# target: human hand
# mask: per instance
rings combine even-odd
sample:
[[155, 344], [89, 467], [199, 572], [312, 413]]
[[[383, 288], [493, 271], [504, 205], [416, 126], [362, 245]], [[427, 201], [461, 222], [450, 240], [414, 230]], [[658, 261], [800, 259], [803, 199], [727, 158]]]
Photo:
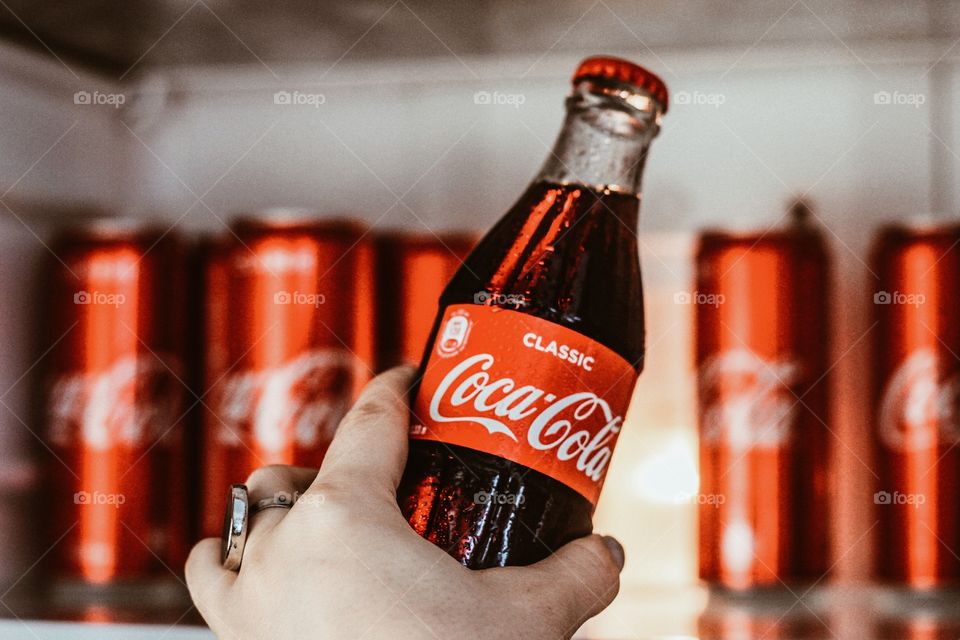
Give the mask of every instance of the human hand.
[[272, 465], [256, 470], [247, 481], [251, 504], [280, 492], [302, 494], [292, 509], [267, 509], [251, 515], [243, 561], [238, 574], [221, 568], [219, 539], [203, 539], [193, 548], [186, 566], [186, 577], [194, 603], [220, 639], [383, 638], [569, 638], [584, 621], [603, 610], [617, 594], [624, 550], [614, 539], [593, 535], [573, 541], [536, 565], [471, 571], [411, 529], [397, 506], [396, 492], [407, 457], [408, 408], [405, 397], [414, 371], [397, 367], [372, 380], [342, 422], [320, 470]]

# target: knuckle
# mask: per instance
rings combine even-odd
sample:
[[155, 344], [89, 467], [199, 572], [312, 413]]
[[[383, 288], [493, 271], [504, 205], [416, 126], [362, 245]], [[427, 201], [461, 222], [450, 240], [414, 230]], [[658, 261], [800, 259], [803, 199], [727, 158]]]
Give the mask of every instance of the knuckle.
[[342, 479], [334, 478], [326, 479], [312, 486], [309, 493], [313, 496], [316, 496], [315, 501], [320, 501], [326, 507], [331, 507], [352, 502], [354, 490], [350, 483]]
[[382, 418], [383, 415], [390, 410], [390, 404], [387, 399], [378, 396], [374, 396], [363, 399], [356, 404], [347, 415], [344, 420], [345, 423], [361, 425], [368, 422]]
[[289, 466], [278, 464], [272, 464], [257, 468], [248, 476], [245, 483], [248, 488], [259, 487], [274, 485], [283, 485], [289, 475]]
[[332, 526], [341, 527], [347, 527], [351, 525], [354, 519], [356, 502], [353, 491], [343, 483], [335, 481], [325, 483], [311, 489], [311, 493], [316, 495], [318, 499], [309, 503], [302, 505], [300, 511], [306, 513], [306, 507], [317, 507], [309, 510], [319, 520]]
[[385, 393], [400, 393], [409, 386], [417, 371], [416, 367], [409, 365], [401, 365], [388, 370], [379, 376], [377, 383], [381, 385]]

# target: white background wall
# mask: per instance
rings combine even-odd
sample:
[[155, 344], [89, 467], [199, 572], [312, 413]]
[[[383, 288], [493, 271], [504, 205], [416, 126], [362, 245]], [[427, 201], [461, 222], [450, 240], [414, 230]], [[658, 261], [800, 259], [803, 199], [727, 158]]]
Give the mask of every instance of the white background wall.
[[[539, 166], [560, 125], [563, 100], [577, 55], [542, 58], [464, 59], [366, 66], [342, 62], [330, 71], [272, 68], [279, 81], [258, 65], [240, 69], [170, 69], [149, 80], [152, 87], [174, 92], [160, 112], [133, 127], [145, 144], [138, 169], [142, 188], [130, 195], [130, 205], [150, 208], [175, 220], [209, 189], [204, 201], [219, 217], [238, 210], [287, 202], [312, 205], [324, 211], [351, 211], [373, 223], [407, 227], [421, 220], [432, 228], [485, 227], [505, 209]], [[776, 219], [789, 195], [807, 193], [840, 229], [846, 220], [871, 221], [928, 210], [936, 203], [951, 206], [957, 186], [953, 154], [932, 136], [934, 131], [952, 148], [950, 95], [953, 70], [949, 53], [932, 74], [927, 69], [951, 43], [913, 41], [852, 55], [841, 48], [758, 46], [743, 56], [742, 49], [654, 56], [638, 51], [619, 52], [661, 73], [674, 95], [714, 96], [719, 106], [674, 103], [664, 120], [663, 133], [656, 142], [646, 178], [645, 229], [693, 228], [706, 223], [769, 223]], [[326, 102], [319, 107], [274, 105], [273, 92], [280, 90], [322, 94]], [[520, 107], [474, 104], [477, 90], [521, 95]], [[921, 106], [874, 104], [877, 91], [920, 94]], [[193, 210], [184, 221], [200, 226], [216, 219]], [[948, 106], [933, 117], [935, 99]], [[931, 184], [933, 161], [942, 180]], [[403, 201], [412, 211], [394, 201], [410, 189]]]

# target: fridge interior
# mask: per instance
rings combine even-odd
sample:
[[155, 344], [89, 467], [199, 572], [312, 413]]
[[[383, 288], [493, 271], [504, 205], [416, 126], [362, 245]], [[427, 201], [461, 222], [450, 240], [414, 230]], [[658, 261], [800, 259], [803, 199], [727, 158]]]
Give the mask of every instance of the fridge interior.
[[[583, 638], [675, 637], [858, 637], [859, 630], [888, 614], [936, 637], [957, 636], [957, 601], [876, 585], [872, 579], [874, 483], [869, 396], [872, 297], [877, 288], [866, 254], [875, 229], [883, 223], [921, 215], [954, 220], [959, 195], [960, 4], [949, 2], [706, 2], [437, 2], [291, 3], [283, 5], [167, 0], [128, 4], [11, 2], [0, 9], [0, 115], [1, 292], [6, 304], [0, 313], [3, 465], [3, 571], [4, 637], [209, 637], [182, 593], [170, 597], [180, 610], [138, 627], [97, 626], [112, 616], [88, 617], [95, 625], [44, 622], [46, 604], [19, 595], [43, 552], [32, 548], [33, 524], [23, 517], [40, 473], [31, 460], [39, 432], [31, 412], [31, 372], [39, 360], [30, 311], [41, 288], [37, 265], [50, 258], [49, 236], [69, 221], [100, 213], [153, 219], [186, 235], [222, 230], [235, 215], [276, 206], [310, 207], [323, 215], [356, 218], [372, 227], [426, 234], [486, 231], [509, 206], [539, 168], [561, 122], [570, 72], [586, 54], [610, 53], [634, 60], [660, 74], [671, 90], [671, 104], [645, 175], [639, 236], [647, 315], [647, 359], [596, 517], [596, 529], [616, 533], [628, 551], [621, 594], [612, 607], [579, 631]], [[697, 430], [692, 305], [677, 304], [675, 294], [692, 290], [695, 235], [702, 228], [765, 228], [783, 224], [790, 204], [807, 201], [832, 253], [832, 470], [845, 481], [835, 486], [831, 576], [813, 589], [745, 598], [714, 596], [697, 579]]]

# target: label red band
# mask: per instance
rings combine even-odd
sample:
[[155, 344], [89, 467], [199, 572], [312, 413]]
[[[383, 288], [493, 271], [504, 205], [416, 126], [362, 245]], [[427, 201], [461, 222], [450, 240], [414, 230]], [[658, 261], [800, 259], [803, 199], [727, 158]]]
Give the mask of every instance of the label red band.
[[481, 305], [454, 305], [447, 307], [414, 404], [414, 420], [409, 431], [412, 438], [459, 445], [499, 456], [539, 471], [571, 487], [595, 504], [600, 492], [637, 376], [632, 364], [608, 348], [572, 330], [523, 313]]

